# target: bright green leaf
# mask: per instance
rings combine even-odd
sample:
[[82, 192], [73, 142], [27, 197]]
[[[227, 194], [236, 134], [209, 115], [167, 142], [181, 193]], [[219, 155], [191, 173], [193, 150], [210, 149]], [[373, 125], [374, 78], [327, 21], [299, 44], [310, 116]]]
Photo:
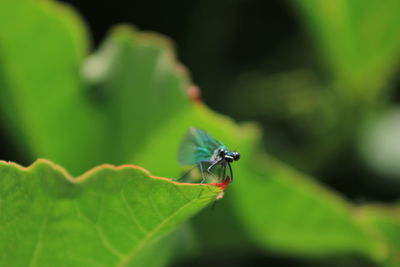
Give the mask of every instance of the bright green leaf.
[[73, 178], [61, 168], [46, 160], [39, 160], [28, 168], [23, 168], [13, 163], [0, 162], [0, 200], [2, 207], [0, 218], [0, 266], [42, 266], [46, 265], [59, 266], [144, 266], [139, 263], [151, 258], [147, 253], [147, 259], [142, 256], [154, 245], [156, 241], [215, 199], [220, 190], [213, 186], [186, 184], [178, 184], [164, 178], [152, 177], [143, 169], [130, 165], [117, 167], [106, 165], [96, 168], [77, 178]]
[[[14, 1], [6, 0], [0, 2], [0, 97], [2, 113], [2, 120], [7, 123], [8, 129], [27, 157], [32, 160], [38, 157], [44, 157], [53, 159], [74, 171], [78, 170], [82, 172], [87, 169], [101, 163], [98, 156], [105, 153], [104, 146], [98, 146], [99, 141], [104, 141], [101, 114], [96, 114], [95, 107], [87, 104], [86, 96], [89, 92], [85, 91], [80, 74], [80, 66], [87, 51], [87, 35], [81, 22], [73, 11], [67, 6], [49, 1], [32, 1], [28, 0]], [[85, 160], [76, 160], [80, 153]], [[96, 129], [97, 133], [93, 135], [90, 129]], [[74, 147], [65, 140], [72, 140]], [[84, 150], [85, 154], [78, 152]]]

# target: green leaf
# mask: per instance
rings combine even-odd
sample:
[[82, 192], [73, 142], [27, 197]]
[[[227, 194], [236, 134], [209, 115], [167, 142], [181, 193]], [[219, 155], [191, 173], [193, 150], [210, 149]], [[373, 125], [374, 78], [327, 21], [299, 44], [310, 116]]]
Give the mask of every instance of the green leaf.
[[[239, 221], [243, 230], [267, 252], [277, 252], [308, 256], [336, 255], [340, 253], [357, 253], [374, 260], [387, 256], [384, 244], [366, 229], [351, 212], [352, 206], [341, 197], [304, 175], [259, 153], [260, 138], [255, 126], [248, 124], [238, 126], [229, 119], [213, 112], [199, 102], [191, 102], [187, 95], [189, 84], [185, 71], [175, 60], [170, 44], [166, 39], [154, 34], [143, 33], [126, 26], [119, 27], [113, 30], [100, 49], [85, 61], [87, 41], [82, 24], [68, 8], [50, 1], [8, 1], [0, 1], [0, 61], [1, 109], [7, 116], [5, 122], [24, 149], [28, 146], [32, 157], [45, 156], [78, 173], [101, 162], [139, 164], [164, 177], [177, 177], [181, 170], [176, 161], [176, 151], [185, 132], [192, 126], [206, 130], [230, 148], [242, 152], [242, 159], [234, 165], [235, 182], [229, 188], [227, 194], [232, 194], [232, 208], [235, 213], [235, 218], [226, 218], [228, 228], [230, 219]], [[97, 251], [95, 259], [117, 265], [121, 258], [114, 254], [129, 254], [133, 246], [140, 247], [136, 241], [128, 240], [129, 234], [119, 232], [128, 227], [131, 235], [137, 234], [142, 241], [139, 228], [133, 226], [129, 218], [119, 222], [122, 227], [116, 227], [116, 219], [127, 215], [119, 211], [117, 188], [126, 191], [134, 190], [155, 200], [164, 216], [176, 212], [185, 201], [174, 188], [188, 187], [192, 198], [199, 193], [200, 187], [191, 185], [176, 185], [164, 180], [149, 180], [148, 175], [138, 170], [105, 168], [93, 172], [90, 179], [51, 179], [52, 175], [66, 176], [44, 163], [38, 163], [27, 172], [15, 167], [11, 167], [10, 176], [19, 171], [27, 179], [32, 172], [47, 168], [42, 189], [38, 190], [39, 177], [29, 179], [24, 188], [31, 185], [35, 191], [7, 190], [8, 195], [16, 194], [17, 204], [35, 206], [32, 222], [23, 224], [21, 220], [15, 221], [23, 227], [38, 229], [44, 223], [46, 231], [39, 232], [28, 242], [20, 242], [26, 233], [18, 229], [18, 235], [5, 236], [3, 246], [7, 253], [1, 253], [1, 257], [17, 256], [11, 245], [34, 246], [38, 237], [47, 241], [48, 251], [37, 258], [38, 263], [46, 258], [60, 259], [67, 253], [89, 253], [93, 250]], [[146, 181], [166, 185], [159, 189], [172, 197], [167, 199], [158, 195], [155, 186], [142, 187], [126, 186], [121, 181], [126, 172], [142, 173]], [[171, 229], [216, 197], [214, 192], [203, 202], [194, 202], [193, 211], [186, 210], [165, 228]], [[139, 217], [154, 227], [156, 211], [146, 199], [137, 208], [144, 214]], [[65, 235], [65, 242], [55, 243], [54, 236], [46, 232], [64, 228], [89, 232], [83, 235]], [[149, 236], [145, 249], [170, 247], [154, 241]], [[92, 221], [99, 222], [108, 242], [104, 243]], [[138, 260], [148, 261], [152, 255], [148, 249]], [[71, 222], [65, 223], [60, 219], [65, 212]], [[39, 199], [31, 196], [36, 191], [42, 192]], [[47, 226], [50, 221], [58, 224], [53, 229]], [[60, 206], [46, 211], [47, 204]], [[64, 248], [66, 244], [73, 244], [71, 251]], [[78, 207], [79, 212], [71, 208], [71, 203]], [[131, 199], [140, 196], [132, 192]], [[99, 172], [109, 178], [101, 179]], [[27, 248], [19, 249], [28, 255]], [[14, 204], [7, 208], [20, 207]], [[33, 43], [27, 46], [27, 39]], [[105, 217], [104, 212], [113, 215]], [[160, 234], [168, 231], [162, 228]], [[17, 257], [22, 261], [25, 257]]]
[[384, 87], [388, 78], [393, 75], [400, 56], [400, 37], [399, 32], [400, 20], [398, 15], [400, 8], [400, 2], [395, 0], [382, 1], [376, 0], [365, 1], [361, 0], [344, 0], [332, 1], [310, 0], [297, 0], [295, 3], [309, 27], [313, 36], [326, 59], [328, 65], [332, 71], [334, 78], [341, 84], [336, 88], [346, 96], [361, 99], [373, 99]]
[[388, 207], [388, 206], [379, 205], [375, 204], [376, 205], [368, 205], [360, 207], [357, 211], [357, 216], [370, 227], [372, 232], [387, 243], [390, 252], [389, 257], [385, 262], [384, 266], [398, 266], [400, 262], [400, 215], [400, 207], [398, 204], [394, 204]]
[[127, 162], [134, 155], [140, 155], [141, 148], [151, 140], [152, 134], [156, 132], [181, 112], [185, 112], [190, 105], [186, 93], [189, 83], [183, 68], [175, 61], [172, 46], [167, 39], [155, 34], [138, 32], [129, 26], [119, 26], [114, 29], [97, 52], [90, 56], [86, 62], [84, 70], [84, 75], [91, 90], [96, 92], [99, 99], [99, 107], [107, 120], [109, 136], [112, 136], [112, 140], [107, 139], [111, 146], [107, 153], [112, 156], [107, 161], [121, 163]]
[[150, 176], [148, 172], [136, 166], [128, 165], [117, 167], [106, 165], [98, 167], [77, 178], [73, 178], [62, 168], [46, 160], [39, 160], [27, 169], [12, 163], [0, 162], [0, 201], [2, 205], [2, 211], [0, 215], [0, 252], [0, 265], [5, 266], [42, 266], [46, 265], [69, 266], [104, 266], [143, 266], [137, 262], [143, 259], [143, 253], [154, 245], [156, 240], [170, 232], [174, 228], [214, 200], [220, 189], [214, 186], [175, 183], [168, 179]]
[[[99, 163], [99, 156], [105, 152], [102, 146], [98, 146], [98, 141], [103, 140], [102, 121], [100, 114], [96, 114], [93, 106], [87, 103], [86, 95], [80, 75], [80, 66], [87, 51], [88, 42], [85, 28], [72, 10], [67, 6], [49, 1], [32, 1], [28, 0], [14, 1], [0, 1], [0, 82], [1, 86], [0, 97], [3, 120], [8, 124], [8, 128], [28, 159], [32, 160], [38, 157], [44, 157], [53, 159], [74, 171], [82, 171]], [[86, 151], [85, 161], [75, 160], [78, 155], [77, 150], [73, 149], [67, 139], [72, 141], [75, 147]], [[92, 135], [91, 129], [97, 129], [96, 135]]]
[[[29, 151], [31, 160], [38, 157], [49, 158], [66, 167], [74, 173], [81, 173], [85, 170], [99, 164], [106, 162], [117, 164], [125, 163], [150, 137], [150, 133], [160, 127], [178, 112], [182, 112], [189, 103], [186, 97], [188, 82], [184, 70], [175, 60], [169, 40], [154, 34], [140, 33], [130, 27], [122, 26], [113, 30], [98, 52], [94, 54], [85, 61], [87, 54], [87, 36], [84, 32], [85, 26], [67, 6], [51, 1], [22, 1], [1, 1], [0, 7], [0, 84], [2, 88], [0, 98], [1, 107], [9, 130], [20, 144], [25, 154]], [[25, 45], [28, 38], [30, 46]]]
[[246, 178], [238, 179], [237, 186], [233, 192], [235, 196], [233, 205], [241, 215], [240, 219], [255, 241], [270, 250], [298, 255], [307, 255], [315, 257], [337, 254], [356, 254], [363, 255], [372, 260], [382, 260], [388, 255], [383, 243], [368, 232], [352, 213], [352, 206], [341, 197], [318, 184], [305, 175], [270, 158], [259, 154], [258, 157], [250, 159], [245, 169], [241, 168], [238, 175]]

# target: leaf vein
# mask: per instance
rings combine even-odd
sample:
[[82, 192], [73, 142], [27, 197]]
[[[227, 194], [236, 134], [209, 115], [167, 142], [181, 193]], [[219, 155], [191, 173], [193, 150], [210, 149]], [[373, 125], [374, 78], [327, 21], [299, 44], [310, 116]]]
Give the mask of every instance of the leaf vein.
[[129, 260], [135, 256], [146, 244], [149, 240], [161, 230], [163, 226], [176, 216], [183, 210], [189, 206], [194, 202], [198, 200], [196, 199], [192, 199], [191, 201], [185, 204], [178, 209], [173, 213], [167, 217], [162, 220], [152, 231], [148, 233], [145, 237], [138, 245], [133, 248], [133, 250], [124, 257], [123, 257], [118, 265], [119, 266], [126, 266], [129, 262]]
[[123, 191], [120, 192], [120, 193], [123, 201], [127, 208], [128, 212], [129, 215], [131, 219], [138, 227], [140, 231], [144, 234], [148, 234], [148, 230], [146, 230], [143, 226], [138, 220], [136, 216], [132, 210], [129, 204]]
[[50, 214], [51, 206], [48, 202], [46, 209], [46, 211], [44, 215], [38, 232], [37, 241], [35, 247], [33, 251], [31, 260], [30, 261], [30, 266], [35, 266], [37, 265], [36, 262], [38, 259], [42, 245], [42, 241], [45, 227], [46, 227], [49, 214]]
[[162, 215], [160, 211], [156, 206], [154, 202], [152, 197], [150, 197], [154, 194], [149, 194], [147, 197], [149, 201], [150, 205], [154, 211], [161, 220], [162, 220], [167, 216]]
[[119, 251], [118, 249], [113, 246], [107, 238], [104, 232], [99, 225], [96, 225], [96, 230], [103, 244], [111, 253], [120, 258], [120, 257], [124, 257], [124, 254]]

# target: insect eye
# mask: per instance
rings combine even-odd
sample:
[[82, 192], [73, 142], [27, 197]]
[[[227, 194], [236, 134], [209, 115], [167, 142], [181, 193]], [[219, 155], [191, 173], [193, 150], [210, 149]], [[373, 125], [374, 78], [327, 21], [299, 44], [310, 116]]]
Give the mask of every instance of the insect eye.
[[224, 156], [225, 154], [225, 150], [223, 148], [219, 148], [218, 153], [220, 156]]
[[233, 157], [235, 161], [236, 161], [240, 159], [240, 153], [238, 152], [234, 152], [234, 153]]

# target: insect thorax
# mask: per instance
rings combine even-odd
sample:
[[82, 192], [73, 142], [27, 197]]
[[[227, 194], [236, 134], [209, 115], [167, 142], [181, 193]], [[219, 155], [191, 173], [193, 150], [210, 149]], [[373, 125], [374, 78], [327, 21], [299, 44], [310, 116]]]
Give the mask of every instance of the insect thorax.
[[221, 157], [219, 153], [219, 150], [222, 149], [226, 150], [226, 147], [222, 146], [219, 147], [219, 148], [215, 150], [210, 160], [213, 162], [221, 159]]

